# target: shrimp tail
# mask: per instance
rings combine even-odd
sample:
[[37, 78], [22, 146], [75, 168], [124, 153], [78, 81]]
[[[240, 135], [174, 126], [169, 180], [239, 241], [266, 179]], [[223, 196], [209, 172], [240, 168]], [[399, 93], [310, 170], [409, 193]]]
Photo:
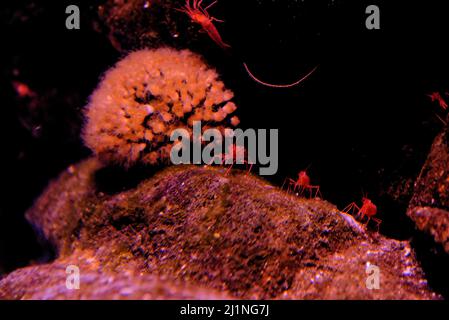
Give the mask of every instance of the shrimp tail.
[[231, 46], [225, 43], [222, 39], [218, 31], [215, 27], [215, 26], [211, 24], [211, 25], [206, 28], [205, 29], [210, 38], [221, 48], [226, 50], [227, 49], [231, 48]]

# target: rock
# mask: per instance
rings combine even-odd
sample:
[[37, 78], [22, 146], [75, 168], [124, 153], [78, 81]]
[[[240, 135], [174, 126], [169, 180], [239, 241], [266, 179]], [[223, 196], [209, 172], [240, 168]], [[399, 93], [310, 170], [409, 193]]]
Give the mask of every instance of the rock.
[[94, 172], [102, 166], [97, 160], [93, 158], [83, 162], [76, 166], [71, 166], [62, 173], [57, 180], [51, 182], [44, 192], [37, 200], [33, 206], [27, 213], [27, 218], [34, 226], [38, 227], [39, 231], [55, 248], [60, 253], [64, 252], [64, 248], [71, 246], [71, 239], [74, 229], [78, 225], [82, 211], [87, 209], [87, 205], [90, 198], [98, 200], [95, 191], [95, 180]]
[[[79, 251], [71, 257], [59, 259], [51, 264], [24, 268], [16, 271], [0, 282], [0, 299], [18, 299], [51, 300], [67, 299], [74, 300], [84, 299], [129, 300], [142, 299], [149, 300], [162, 299], [167, 300], [172, 299], [193, 300], [221, 299], [219, 300], [230, 299], [226, 295], [207, 289], [190, 286], [151, 275], [144, 275], [136, 274], [130, 265], [125, 265], [119, 270], [112, 272], [103, 268], [92, 252], [93, 251]], [[79, 290], [68, 289], [66, 285], [67, 274], [65, 269], [73, 264], [79, 267], [81, 271]]]
[[[118, 293], [121, 286], [131, 288], [133, 297], [143, 297], [141, 286], [158, 286], [161, 277], [170, 283], [161, 296], [201, 294], [172, 287], [171, 283], [179, 283], [183, 286], [205, 288], [207, 297], [215, 297], [219, 291], [227, 297], [247, 299], [435, 299], [440, 297], [429, 289], [421, 269], [408, 242], [391, 240], [370, 231], [328, 202], [317, 199], [306, 200], [286, 193], [259, 178], [236, 171], [227, 176], [220, 167], [181, 166], [171, 167], [147, 178], [142, 174], [140, 183], [120, 192], [105, 192], [97, 180], [102, 166], [94, 159], [89, 159], [65, 171], [57, 180], [53, 181], [27, 214], [28, 219], [51, 241], [57, 250], [57, 260], [49, 265], [31, 267], [14, 272], [0, 282], [0, 291], [8, 298], [51, 297], [100, 298], [124, 298], [120, 295], [110, 296], [104, 277], [117, 277], [117, 283], [110, 286]], [[81, 274], [91, 275], [91, 283], [83, 287], [83, 277], [79, 293], [67, 293], [62, 286], [65, 275], [57, 279], [47, 270], [60, 269], [79, 260]], [[380, 268], [380, 289], [370, 290], [366, 287], [367, 269], [371, 264]], [[123, 274], [142, 275], [125, 281]], [[39, 291], [47, 293], [38, 296]]]
[[[343, 251], [332, 254], [316, 265], [301, 269], [295, 277], [295, 281], [290, 291], [294, 299], [390, 299], [394, 300], [403, 299], [421, 299], [425, 297], [431, 297], [426, 292], [427, 281], [423, 279], [422, 271], [417, 267], [414, 255], [409, 243], [378, 238], [375, 242], [364, 241]], [[370, 266], [379, 267], [381, 280], [380, 290], [367, 290], [362, 287], [366, 285], [368, 271]]]
[[185, 47], [198, 40], [198, 31], [200, 27], [194, 26], [187, 15], [174, 9], [181, 9], [185, 3], [171, 0], [140, 0], [122, 1], [108, 0], [98, 8], [99, 24], [106, 30], [102, 31], [109, 35], [110, 42], [118, 51], [125, 52], [138, 49], [147, 48], [157, 48], [162, 46], [181, 47]]
[[432, 236], [437, 243], [442, 245], [445, 251], [449, 254], [449, 138], [449, 128], [446, 131], [437, 136], [433, 144], [429, 155], [418, 179], [415, 184], [414, 194], [411, 200], [407, 214], [415, 223], [418, 229], [424, 231]]

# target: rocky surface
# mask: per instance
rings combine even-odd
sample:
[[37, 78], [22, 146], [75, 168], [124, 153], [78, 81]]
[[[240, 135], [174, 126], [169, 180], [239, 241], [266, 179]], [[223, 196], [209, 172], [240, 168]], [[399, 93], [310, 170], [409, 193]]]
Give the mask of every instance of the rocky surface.
[[184, 13], [177, 10], [181, 8], [185, 5], [185, 1], [159, 0], [140, 0], [122, 1], [108, 0], [103, 2], [98, 8], [99, 26], [103, 26], [101, 32], [107, 34], [112, 45], [119, 51], [123, 51], [134, 50], [142, 48], [154, 48], [166, 45], [174, 47], [184, 47], [198, 41], [198, 32], [200, 27], [194, 25], [190, 22], [190, 18]]
[[431, 151], [415, 185], [415, 191], [408, 210], [407, 214], [415, 223], [418, 229], [424, 231], [432, 236], [437, 243], [442, 245], [445, 251], [449, 254], [449, 137], [449, 129], [437, 136], [432, 146]]
[[[57, 259], [50, 264], [30, 267], [13, 272], [0, 282], [0, 297], [9, 299], [26, 298], [84, 298], [88, 299], [155, 298], [211, 298], [224, 297], [254, 299], [432, 299], [440, 297], [430, 290], [409, 243], [391, 240], [367, 230], [327, 201], [302, 199], [286, 193], [258, 178], [236, 171], [229, 175], [220, 167], [179, 166], [166, 169], [150, 177], [148, 172], [140, 177], [140, 183], [130, 184], [127, 190], [115, 191], [98, 182], [106, 175], [113, 184], [114, 174], [101, 166], [95, 159], [89, 159], [68, 169], [52, 182], [27, 214], [27, 218], [55, 247]], [[81, 273], [81, 289], [74, 292], [66, 290], [64, 268], [71, 264], [79, 265]], [[381, 271], [380, 290], [369, 290], [366, 286], [366, 268], [370, 265], [378, 266]]]
[[[147, 300], [164, 299], [202, 300], [209, 299], [230, 299], [227, 295], [208, 289], [200, 288], [169, 280], [163, 277], [158, 277], [150, 275], [137, 274], [132, 263], [122, 265], [112, 272], [108, 265], [98, 261], [94, 251], [88, 250], [84, 251], [78, 251], [70, 257], [59, 259], [51, 264], [24, 268], [17, 271], [3, 281], [0, 287], [0, 299], [17, 299], [50, 300], [67, 299], [72, 300], [85, 299], [128, 300], [143, 299]], [[82, 272], [80, 278], [80, 290], [67, 289], [66, 284], [67, 275], [66, 268], [74, 265], [78, 266]], [[30, 280], [32, 285], [27, 285]]]

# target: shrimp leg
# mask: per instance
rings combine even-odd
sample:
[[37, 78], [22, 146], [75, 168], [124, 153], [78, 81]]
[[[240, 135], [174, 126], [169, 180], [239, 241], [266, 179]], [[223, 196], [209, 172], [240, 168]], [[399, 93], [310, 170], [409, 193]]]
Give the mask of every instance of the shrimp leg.
[[218, 19], [214, 17], [213, 18], [212, 16], [211, 21], [215, 21], [220, 23], [224, 23], [226, 21]]

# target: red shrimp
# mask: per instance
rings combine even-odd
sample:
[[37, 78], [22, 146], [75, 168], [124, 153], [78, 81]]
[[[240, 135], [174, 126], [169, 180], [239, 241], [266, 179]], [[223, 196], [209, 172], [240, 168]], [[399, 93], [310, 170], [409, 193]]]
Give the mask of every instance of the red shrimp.
[[284, 186], [287, 181], [288, 186], [287, 188], [287, 192], [290, 192], [293, 188], [293, 192], [294, 192], [298, 191], [298, 195], [301, 196], [305, 193], [306, 189], [309, 193], [309, 194], [311, 198], [314, 190], [315, 192], [314, 198], [315, 198], [319, 195], [322, 199], [322, 196], [320, 190], [320, 186], [316, 185], [311, 185], [311, 181], [306, 171], [308, 169], [301, 171], [298, 174], [298, 178], [296, 181], [293, 179], [289, 178], [285, 179], [281, 188], [282, 190]]
[[203, 0], [193, 0], [193, 4], [192, 6], [190, 0], [186, 0], [186, 5], [181, 9], [177, 9], [177, 10], [185, 13], [195, 22], [201, 25], [201, 26], [207, 33], [213, 41], [223, 49], [231, 48], [230, 46], [223, 41], [218, 31], [213, 23], [215, 21], [220, 22], [224, 22], [224, 21], [211, 17], [207, 11], [212, 6], [218, 2], [216, 1], [204, 8], [201, 7]]
[[[208, 165], [212, 165], [217, 159], [221, 165], [230, 164], [230, 165], [226, 171], [225, 175], [228, 175], [231, 170], [235, 164], [246, 164], [249, 168], [247, 173], [248, 175], [251, 171], [254, 163], [250, 161], [249, 156], [247, 155], [247, 151], [243, 146], [239, 146], [235, 144], [231, 144], [228, 148], [225, 153], [219, 154], [212, 158]], [[247, 156], [248, 160], [245, 159]]]
[[[185, 6], [181, 9], [175, 9], [185, 13], [195, 22], [201, 25], [201, 26], [207, 33], [212, 40], [219, 46], [223, 49], [227, 49], [231, 47], [223, 41], [220, 34], [213, 23], [214, 21], [219, 22], [225, 22], [218, 19], [210, 16], [207, 10], [217, 3], [217, 0], [212, 3], [203, 9], [202, 4], [203, 0], [193, 0], [193, 5], [190, 0], [186, 0]], [[308, 73], [299, 80], [289, 84], [271, 84], [263, 81], [257, 78], [249, 69], [246, 63], [243, 64], [246, 70], [252, 79], [261, 84], [268, 87], [277, 88], [287, 88], [295, 86], [301, 83], [307, 79], [319, 66], [316, 66]]]
[[29, 87], [29, 86], [21, 82], [17, 81], [13, 81], [13, 86], [17, 93], [20, 98], [31, 97], [35, 96], [36, 95]]
[[348, 213], [355, 210], [357, 214], [357, 216], [361, 219], [367, 218], [366, 225], [366, 227], [371, 220], [375, 222], [377, 226], [377, 230], [379, 233], [379, 228], [382, 221], [381, 220], [374, 217], [377, 213], [377, 206], [368, 198], [364, 196], [362, 199], [362, 206], [360, 207], [354, 202], [353, 202], [346, 207], [343, 211], [343, 212]]
[[[448, 105], [439, 92], [434, 92], [430, 94], [427, 95], [429, 96], [432, 102], [438, 102], [440, 108], [444, 111], [445, 111], [449, 108]], [[441, 116], [436, 113], [435, 112], [436, 117], [445, 125], [447, 125], [447, 121], [444, 120]], [[444, 94], [449, 96], [449, 93], [447, 92]]]
[[444, 110], [448, 109], [448, 105], [447, 104], [444, 100], [439, 92], [434, 92], [428, 95], [430, 98], [432, 102], [437, 101], [440, 107]]

